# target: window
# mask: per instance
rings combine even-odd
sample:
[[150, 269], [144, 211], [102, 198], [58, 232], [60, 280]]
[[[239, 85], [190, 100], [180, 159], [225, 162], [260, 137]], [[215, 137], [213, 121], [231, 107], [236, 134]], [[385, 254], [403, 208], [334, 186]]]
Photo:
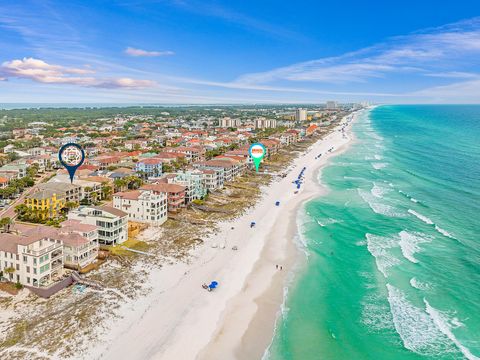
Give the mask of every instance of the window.
[[30, 268], [28, 265], [26, 268], [26, 272], [29, 273], [30, 273]]

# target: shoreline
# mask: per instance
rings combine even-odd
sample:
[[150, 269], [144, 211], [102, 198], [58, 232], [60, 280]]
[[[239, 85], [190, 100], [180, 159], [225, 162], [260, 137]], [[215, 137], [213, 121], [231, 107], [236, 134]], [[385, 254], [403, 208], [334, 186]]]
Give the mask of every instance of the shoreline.
[[[321, 171], [329, 165], [330, 159], [347, 151], [352, 142], [351, 121], [348, 125], [346, 132], [348, 139], [339, 145], [335, 145], [335, 150], [330, 153], [323, 153], [319, 163], [313, 165], [313, 169], [305, 179], [304, 188], [301, 194], [287, 205], [288, 221], [284, 222], [284, 217], [278, 217], [266, 241], [259, 258], [255, 264], [253, 271], [249, 274], [241, 293], [229, 302], [222, 316], [221, 323], [208, 345], [202, 350], [197, 358], [202, 360], [215, 359], [238, 359], [243, 360], [262, 359], [268, 351], [273, 339], [278, 321], [281, 320], [281, 310], [286, 298], [286, 291], [289, 282], [296, 277], [305, 263], [306, 258], [304, 253], [294, 239], [299, 236], [298, 215], [308, 201], [323, 196], [328, 193], [328, 188], [320, 182]], [[278, 271], [274, 268], [274, 264], [282, 264], [284, 270]], [[336, 127], [324, 140], [338, 132]], [[278, 249], [278, 243], [274, 243], [282, 238], [282, 247]], [[354, 121], [358, 113], [353, 116]], [[241, 338], [237, 339], [240, 332]], [[243, 324], [239, 325], [239, 319]]]
[[[86, 359], [123, 359], [127, 353], [129, 359], [137, 359], [252, 358], [250, 354], [260, 357], [271, 342], [278, 311], [284, 299], [283, 291], [285, 279], [296, 260], [298, 250], [291, 239], [297, 232], [296, 216], [301, 205], [311, 198], [319, 195], [317, 178], [320, 170], [351, 138], [349, 133], [350, 121], [345, 139], [340, 131], [341, 125], [334, 128], [327, 136], [313, 144], [290, 165], [288, 175], [267, 187], [258, 203], [237, 219], [219, 224], [220, 231], [206, 240], [204, 245], [192, 251], [191, 261], [168, 266], [160, 271], [152, 273], [146, 281], [152, 288], [151, 293], [134, 303], [121, 305], [121, 318], [113, 321], [101, 342], [82, 355]], [[303, 166], [307, 166], [304, 183], [298, 194], [294, 194], [295, 187], [292, 183]], [[219, 288], [210, 293], [201, 288], [201, 284], [213, 280], [219, 281]], [[252, 230], [249, 225], [252, 220], [258, 223]], [[265, 327], [260, 331], [256, 331], [258, 323]], [[276, 269], [275, 264], [284, 266], [282, 271]], [[251, 347], [242, 346], [247, 342], [255, 345]], [[331, 146], [336, 151], [326, 153]], [[314, 159], [320, 153], [324, 154], [320, 159]], [[274, 205], [276, 200], [280, 201], [279, 208]], [[239, 246], [237, 251], [231, 250], [232, 246]], [[255, 343], [248, 340], [254, 337]], [[358, 116], [358, 111], [352, 117]], [[283, 221], [288, 216], [289, 221]]]

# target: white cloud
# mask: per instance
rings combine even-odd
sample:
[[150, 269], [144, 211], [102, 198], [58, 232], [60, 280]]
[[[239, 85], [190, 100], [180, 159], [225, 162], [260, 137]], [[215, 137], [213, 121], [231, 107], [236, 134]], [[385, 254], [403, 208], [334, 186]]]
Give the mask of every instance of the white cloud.
[[166, 56], [170, 56], [176, 54], [172, 51], [149, 51], [131, 47], [127, 47], [124, 52], [128, 55], [138, 57], [153, 57]]
[[479, 99], [480, 89], [480, 79], [458, 82], [452, 84], [440, 86], [436, 86], [424, 89], [419, 91], [413, 92], [408, 95], [412, 96], [416, 96], [434, 98], [451, 99], [457, 101], [454, 99], [471, 99], [467, 101], [478, 103]]
[[465, 61], [472, 63], [480, 53], [480, 18], [475, 18], [470, 20], [449, 25], [435, 29], [430, 29], [428, 33], [417, 33], [406, 36], [393, 38], [386, 42], [335, 57], [327, 57], [286, 66], [263, 72], [246, 74], [236, 79], [236, 83], [254, 84], [269, 83], [277, 81], [294, 81], [336, 83], [363, 82], [373, 78], [383, 77], [387, 74], [394, 73], [409, 73], [413, 72], [422, 73], [426, 71], [449, 69], [456, 71]]
[[3, 62], [0, 68], [0, 77], [5, 79], [14, 78], [28, 79], [39, 83], [58, 84], [68, 84], [88, 87], [109, 88], [107, 89], [120, 88], [129, 89], [153, 87], [156, 83], [150, 80], [139, 80], [128, 78], [99, 78], [92, 76], [95, 72], [88, 68], [75, 68], [49, 64], [42, 60], [31, 58], [24, 58]]
[[467, 79], [479, 78], [480, 74], [474, 73], [455, 71], [450, 71], [452, 72], [434, 73], [428, 73], [424, 74], [425, 76], [443, 78], [455, 78], [462, 79], [460, 78]]

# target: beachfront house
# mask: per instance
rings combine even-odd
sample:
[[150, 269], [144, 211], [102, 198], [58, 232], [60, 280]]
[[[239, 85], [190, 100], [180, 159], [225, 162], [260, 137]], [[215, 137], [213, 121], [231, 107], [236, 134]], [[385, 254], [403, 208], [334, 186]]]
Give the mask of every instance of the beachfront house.
[[154, 194], [166, 196], [167, 200], [167, 206], [168, 212], [177, 212], [181, 208], [185, 206], [185, 198], [186, 190], [185, 186], [177, 185], [179, 184], [159, 183], [154, 184], [145, 184], [139, 189], [144, 190], [152, 191]]
[[98, 240], [98, 227], [95, 225], [81, 223], [79, 220], [66, 220], [60, 224], [61, 228], [58, 231], [58, 239], [62, 241], [64, 246], [64, 266], [71, 269], [80, 270], [85, 268], [96, 261], [98, 254], [99, 247]]
[[63, 246], [61, 241], [55, 238], [55, 229], [42, 226], [38, 226], [26, 231], [21, 235], [6, 233], [0, 233], [0, 269], [7, 280], [35, 288], [48, 288], [61, 278], [63, 274]]
[[88, 224], [97, 226], [98, 236], [98, 241], [100, 244], [111, 245], [121, 244], [128, 239], [128, 214], [122, 210], [114, 208], [110, 206], [80, 206], [80, 207], [68, 213], [68, 220], [77, 220], [84, 224]]
[[128, 214], [129, 221], [144, 223], [156, 226], [162, 225], [167, 219], [167, 195], [163, 192], [153, 192], [153, 191], [141, 188], [142, 189], [116, 193], [113, 196], [113, 204], [114, 208], [118, 209]]

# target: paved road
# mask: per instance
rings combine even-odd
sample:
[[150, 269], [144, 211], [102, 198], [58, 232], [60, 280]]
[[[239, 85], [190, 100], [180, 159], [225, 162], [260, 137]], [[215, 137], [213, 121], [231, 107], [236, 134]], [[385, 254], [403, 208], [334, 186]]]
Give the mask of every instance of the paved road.
[[22, 195], [18, 198], [12, 203], [7, 207], [4, 210], [0, 211], [0, 218], [9, 217], [13, 219], [16, 217], [15, 211], [15, 207], [20, 204], [23, 204], [26, 196], [32, 193], [36, 190], [37, 184], [41, 183], [43, 180], [54, 174], [54, 172], [47, 172], [41, 176], [36, 182], [36, 183], [33, 187], [29, 188], [21, 194]]

